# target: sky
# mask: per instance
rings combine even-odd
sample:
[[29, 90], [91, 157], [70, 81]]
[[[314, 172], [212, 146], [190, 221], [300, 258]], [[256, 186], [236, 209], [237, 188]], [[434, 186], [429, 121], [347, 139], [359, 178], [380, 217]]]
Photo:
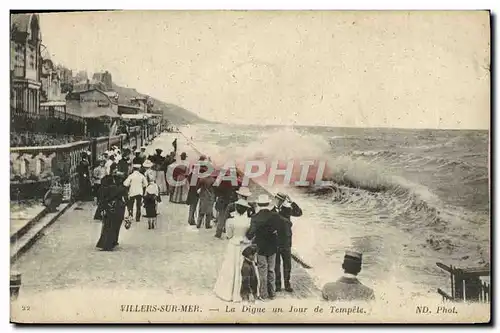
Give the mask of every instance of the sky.
[[75, 70], [87, 70], [90, 76], [95, 71], [109, 70], [117, 84], [135, 88], [140, 92], [183, 107], [206, 119], [228, 123], [251, 124], [311, 125], [349, 127], [370, 127], [488, 129], [490, 121], [490, 37], [489, 16], [488, 12], [360, 12], [308, 11], [282, 12], [222, 11], [206, 12], [130, 11], [82, 13], [41, 14], [42, 39], [53, 60]]

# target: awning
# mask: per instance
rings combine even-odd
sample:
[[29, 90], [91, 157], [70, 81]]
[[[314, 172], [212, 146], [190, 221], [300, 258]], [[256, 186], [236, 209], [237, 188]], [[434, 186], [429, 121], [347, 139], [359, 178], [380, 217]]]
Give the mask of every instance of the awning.
[[49, 106], [47, 107], [54, 106], [66, 106], [66, 102], [64, 101], [46, 101], [48, 102], [44, 102], [40, 103], [40, 106]]
[[145, 115], [147, 114], [122, 114], [121, 117], [126, 120], [144, 120], [149, 118]]

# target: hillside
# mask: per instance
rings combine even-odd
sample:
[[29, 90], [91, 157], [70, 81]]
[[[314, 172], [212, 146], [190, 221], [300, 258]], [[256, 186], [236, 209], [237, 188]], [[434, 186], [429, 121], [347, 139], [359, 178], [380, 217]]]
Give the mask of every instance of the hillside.
[[[166, 103], [155, 98], [150, 97], [154, 102], [154, 109], [158, 109], [162, 110], [164, 117], [169, 120], [173, 124], [178, 125], [182, 125], [196, 123], [205, 123], [210, 122], [200, 117], [194, 113], [174, 104]], [[132, 88], [128, 88], [119, 86], [113, 83], [113, 90], [117, 92], [119, 96], [119, 104], [129, 104], [129, 100], [134, 97], [148, 95], [139, 92]]]

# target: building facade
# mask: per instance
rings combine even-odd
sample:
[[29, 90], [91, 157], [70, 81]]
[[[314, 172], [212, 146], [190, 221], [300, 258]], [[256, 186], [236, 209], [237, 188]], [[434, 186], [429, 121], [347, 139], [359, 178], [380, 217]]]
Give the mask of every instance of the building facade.
[[71, 93], [66, 96], [67, 109], [67, 113], [76, 116], [84, 118], [103, 117], [119, 118], [118, 111], [118, 103], [107, 94], [99, 89], [90, 89], [86, 91], [76, 92]]
[[99, 81], [103, 83], [105, 88], [105, 91], [109, 91], [113, 90], [112, 75], [107, 71], [100, 73], [94, 73], [92, 79], [96, 81]]
[[30, 115], [35, 115], [39, 114], [40, 93], [41, 85], [41, 67], [42, 63], [41, 52], [41, 47], [42, 37], [39, 22], [39, 16], [36, 14], [13, 14], [11, 17], [11, 33], [10, 38], [11, 60], [10, 64], [11, 86], [11, 112], [15, 114]]
[[139, 108], [141, 113], [147, 113], [148, 111], [148, 99], [145, 97], [140, 96], [133, 98], [130, 100], [130, 104]]
[[42, 63], [41, 80], [42, 85], [41, 88], [41, 102], [52, 101], [64, 101], [64, 96], [61, 92], [61, 82], [59, 72], [55, 69], [51, 60], [49, 59], [43, 59]]

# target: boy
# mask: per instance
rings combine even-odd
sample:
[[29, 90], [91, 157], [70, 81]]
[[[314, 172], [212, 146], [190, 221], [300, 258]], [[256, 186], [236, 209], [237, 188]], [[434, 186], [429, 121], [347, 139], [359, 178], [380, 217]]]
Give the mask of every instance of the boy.
[[241, 297], [243, 301], [255, 301], [258, 297], [258, 287], [259, 281], [255, 264], [255, 258], [257, 251], [256, 245], [250, 245], [243, 250], [242, 254], [244, 258], [241, 270], [242, 282], [240, 292]]

